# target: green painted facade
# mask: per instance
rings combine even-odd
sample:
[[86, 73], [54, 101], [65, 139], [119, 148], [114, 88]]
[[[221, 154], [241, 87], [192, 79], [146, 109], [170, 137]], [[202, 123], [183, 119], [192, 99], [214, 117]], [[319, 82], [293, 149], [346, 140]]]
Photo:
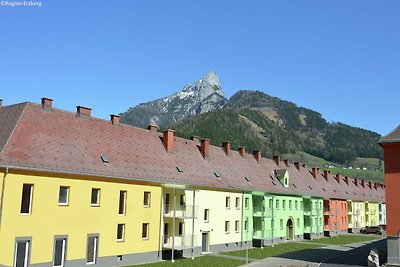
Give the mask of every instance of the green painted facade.
[[304, 230], [305, 238], [309, 238], [313, 239], [322, 237], [324, 235], [323, 218], [323, 199], [321, 198], [307, 197], [303, 197], [304, 209]]

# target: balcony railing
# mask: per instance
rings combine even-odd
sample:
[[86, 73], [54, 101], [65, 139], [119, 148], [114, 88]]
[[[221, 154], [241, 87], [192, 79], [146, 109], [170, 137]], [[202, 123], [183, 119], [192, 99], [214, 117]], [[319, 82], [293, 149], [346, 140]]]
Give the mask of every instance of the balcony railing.
[[[170, 236], [164, 236], [163, 239], [163, 247], [166, 248], [172, 248], [172, 244], [174, 240], [174, 248], [176, 249], [180, 249], [191, 248], [192, 246], [192, 236], [190, 235], [186, 235], [184, 236], [174, 236], [176, 237]], [[193, 236], [193, 246], [197, 246], [198, 240], [197, 235]]]
[[[193, 211], [193, 205], [176, 205], [175, 213], [175, 217], [178, 218], [197, 218], [197, 216], [198, 208], [196, 204], [194, 207], [194, 214]], [[164, 217], [173, 217], [174, 215], [174, 205], [170, 204], [166, 204], [165, 206], [164, 204]]]

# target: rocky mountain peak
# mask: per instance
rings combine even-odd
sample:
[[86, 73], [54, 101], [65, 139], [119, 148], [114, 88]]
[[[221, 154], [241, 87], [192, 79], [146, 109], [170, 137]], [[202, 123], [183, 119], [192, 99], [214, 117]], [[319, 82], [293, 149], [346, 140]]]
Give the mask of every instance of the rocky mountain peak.
[[164, 98], [157, 100], [141, 104], [135, 107], [130, 108], [128, 111], [120, 114], [122, 122], [145, 128], [148, 124], [155, 124], [162, 128], [168, 127], [170, 125], [187, 117], [223, 108], [225, 107], [228, 100], [224, 97], [224, 93], [220, 84], [218, 77], [215, 72], [209, 72], [200, 80], [192, 84], [186, 86], [180, 91]]

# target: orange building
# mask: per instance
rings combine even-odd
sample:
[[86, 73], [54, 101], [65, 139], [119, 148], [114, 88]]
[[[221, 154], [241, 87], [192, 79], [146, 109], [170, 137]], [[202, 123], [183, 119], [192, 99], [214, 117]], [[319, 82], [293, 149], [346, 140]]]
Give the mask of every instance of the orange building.
[[379, 144], [383, 147], [384, 151], [386, 195], [386, 206], [387, 234], [388, 266], [400, 266], [400, 196], [399, 192], [400, 184], [400, 126], [379, 140]]

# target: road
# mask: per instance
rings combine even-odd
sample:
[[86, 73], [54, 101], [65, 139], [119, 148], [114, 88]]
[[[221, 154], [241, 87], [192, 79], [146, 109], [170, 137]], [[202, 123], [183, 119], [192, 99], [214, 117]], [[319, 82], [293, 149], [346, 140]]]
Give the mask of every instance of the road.
[[353, 266], [367, 266], [367, 258], [370, 250], [374, 248], [378, 250], [380, 258], [380, 263], [381, 265], [386, 262], [387, 255], [386, 246], [386, 239], [355, 244], [347, 245], [334, 245], [321, 248], [303, 251], [295, 252], [279, 256], [280, 257], [272, 257], [245, 265], [247, 267], [274, 267], [287, 266], [296, 267], [301, 266], [310, 267], [314, 267]]

